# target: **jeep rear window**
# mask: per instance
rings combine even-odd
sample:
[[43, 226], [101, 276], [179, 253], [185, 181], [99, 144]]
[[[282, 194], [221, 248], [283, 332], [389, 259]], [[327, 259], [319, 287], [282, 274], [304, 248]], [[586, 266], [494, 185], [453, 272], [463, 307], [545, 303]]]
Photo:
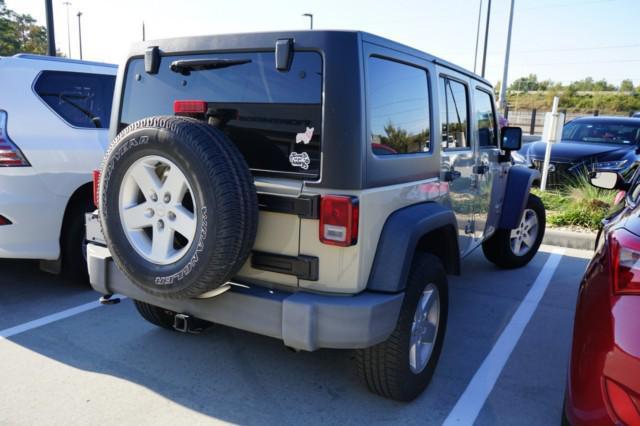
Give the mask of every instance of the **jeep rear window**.
[[[284, 174], [288, 176], [309, 179], [319, 178], [322, 113], [322, 58], [317, 52], [295, 52], [289, 71], [277, 71], [275, 63], [275, 53], [271, 52], [216, 53], [162, 57], [158, 74], [153, 75], [145, 73], [143, 58], [131, 60], [127, 70], [118, 130], [139, 119], [157, 115], [172, 115], [174, 100], [202, 100], [207, 102], [210, 116], [223, 117], [222, 128], [242, 152], [252, 170], [259, 174]], [[169, 68], [173, 61], [197, 59], [228, 60], [240, 62], [248, 62], [220, 68], [195, 70], [185, 73], [175, 72]]]

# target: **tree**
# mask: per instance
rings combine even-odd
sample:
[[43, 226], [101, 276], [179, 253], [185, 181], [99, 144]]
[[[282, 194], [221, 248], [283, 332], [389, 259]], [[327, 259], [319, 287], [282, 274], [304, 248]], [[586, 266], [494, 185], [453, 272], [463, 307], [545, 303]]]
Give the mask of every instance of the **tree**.
[[516, 91], [522, 91], [526, 92], [539, 90], [539, 84], [538, 79], [536, 74], [531, 74], [526, 77], [522, 77], [514, 81], [509, 88], [509, 90]]
[[634, 90], [634, 88], [632, 80], [628, 79], [626, 79], [622, 81], [620, 85], [620, 91], [623, 92], [633, 92]]
[[45, 27], [37, 25], [36, 21], [32, 16], [25, 14], [19, 14], [6, 7], [5, 0], [0, 0], [0, 56], [9, 56], [18, 53], [33, 53], [44, 54], [47, 49], [47, 36]]
[[381, 143], [391, 148], [399, 153], [417, 152], [421, 151], [425, 143], [429, 138], [429, 134], [428, 130], [424, 130], [417, 134], [411, 134], [406, 130], [400, 127], [397, 127], [390, 121], [384, 128], [386, 136], [379, 135], [380, 143]]

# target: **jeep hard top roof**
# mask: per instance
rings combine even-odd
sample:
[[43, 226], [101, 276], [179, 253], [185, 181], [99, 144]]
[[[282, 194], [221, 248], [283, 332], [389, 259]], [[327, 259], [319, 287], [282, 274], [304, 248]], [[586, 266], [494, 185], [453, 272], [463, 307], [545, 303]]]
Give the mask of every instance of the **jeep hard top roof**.
[[[112, 140], [127, 124], [146, 116], [171, 114], [173, 102], [182, 99], [199, 99], [200, 93], [206, 98], [212, 89], [187, 83], [188, 79], [201, 78], [187, 75], [183, 77], [175, 70], [169, 71], [171, 63], [192, 55], [220, 54], [221, 58], [239, 57], [276, 51], [276, 42], [284, 40], [293, 41], [293, 59], [298, 53], [313, 52], [321, 56], [322, 83], [318, 90], [321, 101], [316, 104], [320, 113], [319, 118], [312, 120], [316, 138], [321, 136], [320, 167], [310, 179], [305, 178], [305, 185], [337, 189], [359, 189], [436, 177], [439, 173], [439, 155], [426, 152], [392, 160], [374, 157], [365, 141], [369, 138], [364, 69], [367, 52], [383, 52], [373, 54], [394, 57], [401, 62], [428, 63], [474, 81], [489, 90], [491, 86], [488, 81], [462, 68], [424, 52], [372, 34], [356, 31], [343, 31], [307, 30], [197, 36], [145, 41], [134, 44], [125, 63], [119, 69], [114, 97], [110, 134]], [[158, 85], [156, 90], [151, 82], [162, 79], [171, 83]], [[289, 140], [292, 151], [297, 146], [295, 133]], [[217, 74], [240, 68], [223, 67]], [[158, 108], [138, 108], [154, 104]], [[305, 132], [305, 126], [300, 126], [297, 132]], [[132, 114], [131, 110], [140, 111]]]
[[358, 37], [363, 41], [377, 44], [430, 61], [451, 69], [480, 81], [491, 86], [489, 81], [472, 72], [443, 59], [401, 43], [368, 32], [351, 30], [296, 30], [291, 31], [256, 32], [246, 33], [218, 34], [149, 40], [132, 44], [129, 54], [129, 57], [143, 55], [148, 47], [157, 46], [165, 53], [184, 53], [214, 50], [233, 50], [250, 48], [255, 49], [273, 49], [276, 40], [283, 39], [293, 39], [296, 47], [300, 49], [311, 48], [317, 48], [319, 40], [323, 43], [346, 35]]

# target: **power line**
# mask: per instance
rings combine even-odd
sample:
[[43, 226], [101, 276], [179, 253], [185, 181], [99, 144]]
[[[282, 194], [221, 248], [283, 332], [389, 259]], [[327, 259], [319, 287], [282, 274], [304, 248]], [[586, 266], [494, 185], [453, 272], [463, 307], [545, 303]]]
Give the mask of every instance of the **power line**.
[[557, 3], [545, 5], [540, 5], [531, 7], [521, 8], [524, 10], [531, 10], [551, 8], [568, 7], [577, 5], [581, 6], [585, 5], [607, 3], [612, 2], [618, 0], [594, 0], [588, 1], [581, 0], [577, 1], [573, 1], [564, 3]]
[[628, 44], [626, 45], [614, 45], [610, 46], [588, 47], [561, 48], [542, 49], [524, 50], [517, 52], [520, 53], [530, 53], [543, 52], [566, 51], [572, 51], [595, 50], [601, 50], [619, 48], [633, 48], [640, 47], [640, 44]]
[[516, 64], [519, 66], [539, 66], [562, 65], [578, 65], [601, 64], [624, 63], [631, 63], [640, 62], [640, 59], [636, 60], [611, 60], [599, 61], [577, 62], [563, 62], [541, 63], [522, 63]]

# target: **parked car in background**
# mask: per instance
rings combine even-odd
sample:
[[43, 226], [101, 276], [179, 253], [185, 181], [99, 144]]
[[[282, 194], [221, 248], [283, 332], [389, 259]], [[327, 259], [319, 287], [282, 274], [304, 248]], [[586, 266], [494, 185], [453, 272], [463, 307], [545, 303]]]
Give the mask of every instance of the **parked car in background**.
[[638, 112], [636, 112], [632, 114], [632, 117], [635, 118], [640, 118], [640, 111]]
[[574, 326], [573, 342], [568, 373], [564, 423], [575, 425], [598, 425], [613, 424], [640, 425], [640, 216], [640, 171], [637, 171], [628, 184], [620, 174], [613, 172], [598, 172], [592, 176], [592, 185], [602, 188], [627, 191], [619, 211], [605, 220], [604, 227], [598, 237], [596, 253], [586, 270], [579, 289]]
[[[615, 171], [625, 175], [632, 169], [637, 158], [640, 144], [640, 118], [618, 117], [583, 117], [568, 122], [564, 127], [561, 141], [552, 146], [550, 166], [548, 182], [553, 185], [565, 183], [577, 175], [597, 169]], [[523, 164], [541, 171], [544, 160], [546, 145], [545, 141], [527, 143], [518, 151], [512, 153], [512, 158], [515, 164]]]
[[116, 70], [115, 65], [42, 56], [21, 54], [11, 57], [0, 57], [0, 162], [0, 258], [44, 259], [48, 269], [62, 270], [73, 279], [87, 277], [86, 262], [82, 261], [85, 247], [84, 213], [92, 210], [92, 172], [100, 163], [106, 148]]

